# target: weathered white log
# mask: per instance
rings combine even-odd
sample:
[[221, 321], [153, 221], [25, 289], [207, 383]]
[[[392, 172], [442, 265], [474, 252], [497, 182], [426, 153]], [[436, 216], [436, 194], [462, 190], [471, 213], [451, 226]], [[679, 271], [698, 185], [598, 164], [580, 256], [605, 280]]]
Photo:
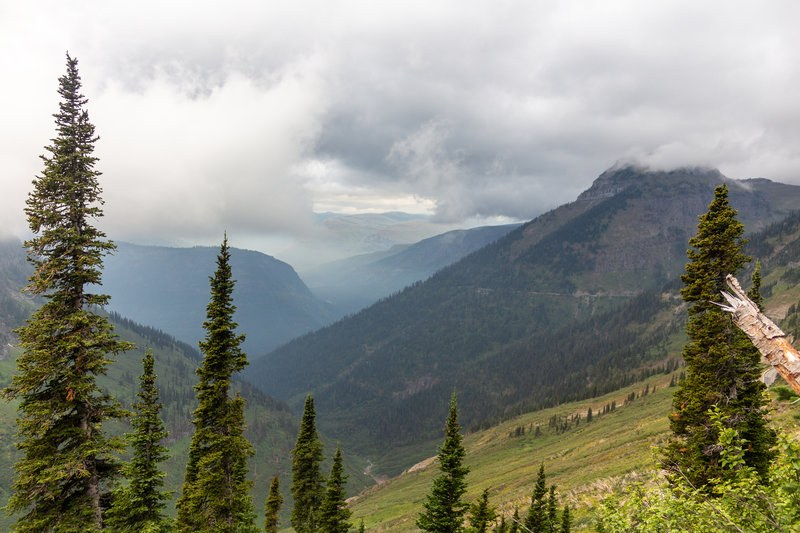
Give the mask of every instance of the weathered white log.
[[800, 353], [789, 343], [784, 332], [760, 311], [757, 305], [747, 296], [734, 276], [728, 275], [725, 280], [732, 293], [722, 291], [722, 295], [728, 303], [728, 306], [717, 304], [724, 310], [731, 313], [734, 322], [751, 340], [762, 355], [793, 388], [800, 396]]

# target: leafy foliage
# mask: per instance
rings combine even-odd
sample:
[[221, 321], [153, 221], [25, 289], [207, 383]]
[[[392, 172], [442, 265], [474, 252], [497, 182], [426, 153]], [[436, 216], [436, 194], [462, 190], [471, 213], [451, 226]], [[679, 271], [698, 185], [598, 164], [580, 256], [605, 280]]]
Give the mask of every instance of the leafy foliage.
[[17, 361], [18, 373], [3, 393], [7, 399], [19, 398], [18, 445], [24, 456], [15, 466], [17, 475], [8, 508], [12, 512], [24, 511], [17, 524], [16, 532], [60, 530], [100, 531], [103, 527], [102, 502], [119, 474], [117, 455], [123, 447], [122, 439], [109, 437], [101, 430], [104, 421], [120, 418], [125, 414], [117, 401], [100, 391], [95, 379], [104, 373], [111, 362], [110, 355], [131, 348], [129, 344], [118, 340], [106, 318], [93, 312], [91, 307], [107, 304], [108, 296], [87, 292], [88, 287], [101, 281], [102, 257], [115, 248], [90, 221], [102, 216], [98, 171], [93, 169], [98, 159], [92, 155], [97, 138], [85, 107], [76, 60], [67, 55], [67, 73], [59, 79], [60, 111], [55, 115], [56, 135], [43, 158], [44, 168], [27, 200], [26, 212], [30, 229], [36, 236], [24, 244], [35, 269], [26, 290], [32, 294], [42, 296], [46, 301], [17, 332], [24, 353]]
[[605, 500], [600, 525], [605, 533], [664, 531], [691, 531], [700, 533], [721, 532], [752, 532], [797, 531], [800, 527], [800, 446], [795, 439], [785, 434], [779, 436], [776, 456], [769, 466], [765, 479], [757, 469], [747, 464], [746, 455], [749, 444], [727, 419], [720, 407], [708, 411], [708, 416], [717, 431], [720, 462], [719, 477], [713, 479], [710, 492], [703, 487], [697, 487], [683, 470], [677, 471], [672, 484], [656, 479], [652, 480], [649, 487], [642, 484], [631, 486], [623, 496]]

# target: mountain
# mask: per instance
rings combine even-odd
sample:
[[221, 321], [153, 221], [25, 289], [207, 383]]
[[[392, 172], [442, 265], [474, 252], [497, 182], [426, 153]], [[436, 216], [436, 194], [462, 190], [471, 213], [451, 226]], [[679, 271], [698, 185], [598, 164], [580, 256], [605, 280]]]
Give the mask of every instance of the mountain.
[[345, 313], [355, 312], [417, 281], [423, 280], [442, 268], [496, 240], [516, 228], [519, 224], [480, 227], [464, 230], [454, 230], [408, 245], [396, 245], [386, 251], [360, 255], [323, 265], [301, 272], [301, 276], [314, 294], [330, 302]]
[[[201, 359], [197, 349], [160, 331], [112, 314], [110, 318], [121, 339], [136, 343], [137, 349], [119, 355], [106, 374], [98, 377], [99, 387], [111, 392], [128, 409], [137, 399], [138, 379], [142, 372], [141, 359], [145, 348], [153, 349], [163, 410], [161, 414], [170, 434], [167, 441], [171, 456], [162, 466], [166, 473], [165, 485], [168, 490], [179, 490], [182, 483], [186, 461], [185, 451], [188, 447], [192, 431], [191, 418], [196, 405], [194, 386], [197, 381], [195, 371]], [[296, 434], [296, 420], [285, 403], [277, 401], [240, 379], [235, 379], [234, 387], [246, 400], [247, 437], [253, 443], [255, 455], [249, 463], [250, 477], [256, 482], [253, 493], [255, 505], [264, 501], [271, 477], [278, 474], [287, 487], [291, 477], [290, 453]], [[0, 388], [7, 386], [16, 370], [16, 359], [21, 349], [8, 345], [16, 342], [10, 330], [21, 325], [38, 302], [19, 292], [30, 273], [20, 242], [0, 244], [0, 322], [3, 326], [5, 354], [0, 360]], [[0, 402], [0, 457], [0, 505], [4, 505], [11, 491], [13, 471], [12, 464], [19, 455], [14, 446], [16, 431], [15, 423], [17, 402]], [[109, 422], [105, 428], [115, 434], [132, 431], [127, 423]], [[4, 514], [0, 519], [0, 529], [7, 532], [15, 519]]]
[[[111, 296], [109, 309], [139, 323], [160, 329], [191, 345], [196, 345], [203, 335], [202, 325], [208, 300], [209, 275], [213, 274], [218, 248], [210, 247], [178, 248], [143, 246], [119, 242], [117, 251], [104, 259], [103, 291]], [[262, 253], [232, 248], [231, 264], [236, 285], [236, 300], [239, 331], [247, 335], [243, 348], [253, 359], [296, 336], [329, 323], [338, 316], [332, 307], [315, 297], [288, 264]]]
[[[682, 370], [667, 370], [607, 394], [520, 415], [490, 427], [465, 431], [466, 463], [469, 467], [467, 501], [475, 501], [486, 487], [490, 489], [490, 503], [508, 519], [517, 508], [523, 513], [529, 507], [539, 465], [544, 463], [550, 483], [557, 485], [562, 504], [569, 503], [574, 518], [573, 531], [594, 531], [599, 500], [659, 473], [660, 465], [653, 455], [653, 447], [662, 445], [670, 433], [668, 415], [672, 407], [672, 386]], [[765, 313], [797, 341], [800, 337], [800, 215], [798, 211], [752, 235], [746, 253], [761, 259], [763, 275], [761, 292], [765, 299]], [[362, 493], [350, 503], [356, 521], [363, 518], [368, 529], [379, 527], [386, 532], [414, 531], [414, 519], [421, 510], [421, 504], [411, 505], [407, 502], [422, 502], [430, 489], [432, 480], [439, 472], [433, 457], [442, 438], [441, 429], [436, 438], [417, 446], [419, 463], [408, 462], [402, 474]], [[780, 379], [772, 388], [772, 426], [791, 433], [798, 431], [798, 410], [789, 403], [796, 398]], [[680, 358], [682, 344], [687, 340], [680, 330], [670, 335], [666, 353], [668, 358]], [[586, 417], [590, 408], [593, 412], [592, 422]], [[676, 292], [681, 284], [675, 283], [671, 290]], [[448, 398], [441, 398], [439, 402], [446, 405]]]
[[14, 339], [11, 330], [21, 325], [30, 313], [33, 307], [32, 302], [20, 293], [20, 288], [26, 284], [31, 269], [26, 259], [26, 255], [21, 243], [16, 240], [0, 241], [0, 361], [9, 356], [9, 350]]
[[[419, 283], [333, 325], [294, 340], [253, 364], [247, 374], [254, 384], [297, 408], [307, 392], [314, 392], [321, 427], [364, 455], [381, 454], [386, 460], [402, 446], [410, 446], [437, 433], [445, 414], [441, 400], [457, 389], [465, 427], [518, 413], [616, 390], [665, 362], [672, 336], [683, 329], [683, 317], [675, 308], [681, 303], [673, 282], [683, 270], [688, 239], [696, 232], [697, 217], [706, 210], [717, 184], [728, 182], [731, 201], [750, 233], [787, 216], [800, 199], [800, 188], [760, 179], [739, 182], [725, 178], [718, 171], [694, 168], [663, 172], [622, 166], [603, 173], [577, 200], [543, 215]], [[674, 285], [662, 293], [662, 286], [670, 282]]]
[[344, 259], [352, 256], [385, 251], [397, 245], [411, 244], [426, 238], [459, 228], [455, 225], [430, 222], [428, 215], [418, 215], [399, 212], [381, 213], [346, 215], [327, 213], [317, 213], [312, 230], [302, 239], [277, 254], [281, 258], [294, 266], [301, 272], [314, 268], [322, 264]]

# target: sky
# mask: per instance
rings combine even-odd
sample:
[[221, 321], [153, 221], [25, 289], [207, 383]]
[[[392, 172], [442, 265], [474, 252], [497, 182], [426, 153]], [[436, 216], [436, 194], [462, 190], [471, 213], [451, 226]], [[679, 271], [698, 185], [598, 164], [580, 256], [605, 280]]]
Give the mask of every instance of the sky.
[[528, 219], [573, 199], [610, 165], [629, 162], [661, 169], [697, 165], [715, 167], [732, 179], [763, 177], [800, 185], [800, 3], [791, 0], [759, 2], [675, 0], [649, 3], [641, 0], [412, 1], [139, 1], [89, 0], [80, 2], [0, 0], [0, 184], [0, 234], [25, 235], [24, 200], [43, 165], [39, 157], [54, 134], [58, 79], [65, 71], [65, 53], [77, 57], [90, 118], [101, 138], [96, 145], [106, 215], [99, 223], [111, 239], [147, 243], [218, 244], [225, 229], [236, 244], [270, 253], [277, 242], [309, 234], [315, 212], [355, 213], [397, 211], [430, 214], [433, 221], [453, 226]]

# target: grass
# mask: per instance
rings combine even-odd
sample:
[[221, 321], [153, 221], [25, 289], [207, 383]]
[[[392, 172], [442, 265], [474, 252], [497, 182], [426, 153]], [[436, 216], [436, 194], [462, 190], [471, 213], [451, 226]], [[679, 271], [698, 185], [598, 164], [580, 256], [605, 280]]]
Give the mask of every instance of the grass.
[[[562, 505], [568, 503], [573, 511], [574, 531], [593, 531], [595, 508], [604, 497], [631, 481], [657, 468], [656, 447], [665, 442], [669, 434], [667, 415], [670, 410], [673, 389], [668, 387], [670, 376], [659, 375], [611, 394], [522, 415], [492, 428], [465, 436], [466, 463], [470, 468], [466, 501], [471, 502], [479, 497], [484, 488], [490, 488], [490, 503], [508, 518], [518, 507], [521, 517], [526, 513], [540, 464], [544, 463], [549, 484], [556, 484]], [[354, 523], [358, 524], [362, 518], [370, 531], [391, 532], [416, 531], [415, 522], [434, 477], [439, 473], [437, 463], [431, 457], [383, 484], [369, 489], [350, 501]], [[774, 421], [780, 427], [796, 427], [797, 408], [778, 401]], [[547, 425], [552, 416], [570, 417], [581, 414], [581, 422], [559, 435]], [[611, 401], [616, 401], [617, 410], [602, 416], [596, 416]], [[640, 396], [626, 405], [625, 399], [633, 391]], [[589, 406], [595, 414], [591, 423], [585, 423]], [[525, 427], [525, 436], [513, 436], [517, 427]], [[647, 385], [651, 389], [655, 385], [656, 391], [645, 396], [641, 394]], [[536, 425], [540, 426], [541, 436], [535, 437]]]

